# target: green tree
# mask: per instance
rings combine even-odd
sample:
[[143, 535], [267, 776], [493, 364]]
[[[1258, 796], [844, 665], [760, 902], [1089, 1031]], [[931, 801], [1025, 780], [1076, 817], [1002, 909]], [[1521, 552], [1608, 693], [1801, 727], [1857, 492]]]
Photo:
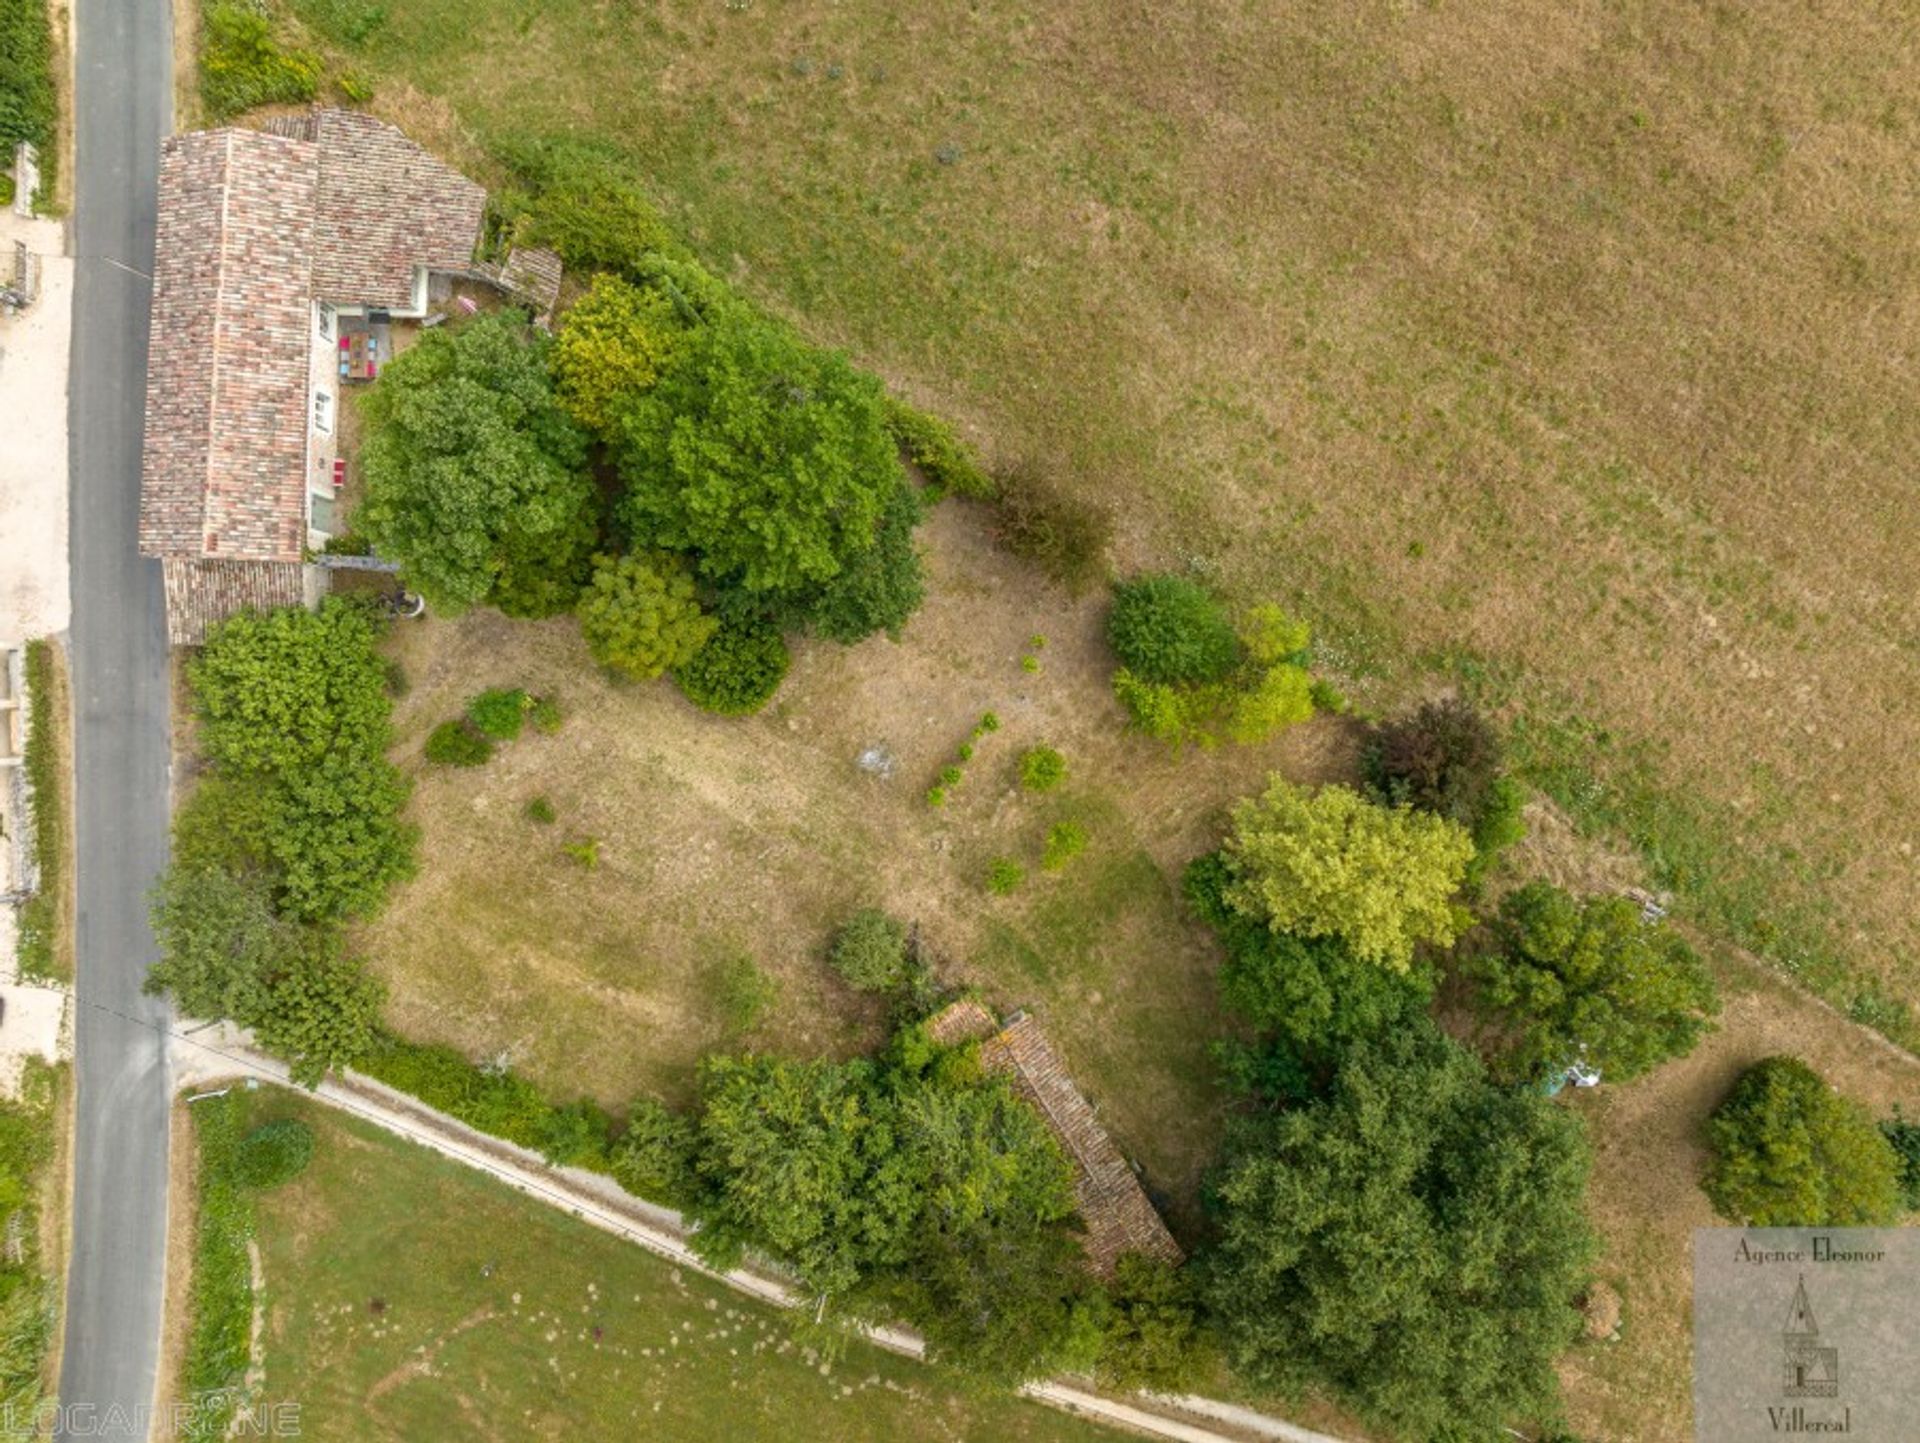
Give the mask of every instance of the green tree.
[[1216, 930], [1227, 956], [1218, 978], [1224, 1004], [1256, 1029], [1283, 1042], [1288, 1054], [1308, 1070], [1332, 1065], [1355, 1043], [1376, 1036], [1426, 1009], [1437, 985], [1433, 969], [1417, 962], [1400, 972], [1360, 959], [1339, 939], [1278, 932], [1264, 922], [1237, 911], [1226, 899], [1234, 877], [1223, 854], [1214, 852], [1189, 864], [1184, 881], [1187, 897], [1197, 914]]
[[1135, 1252], [1119, 1257], [1108, 1292], [1110, 1304], [1096, 1369], [1100, 1381], [1112, 1388], [1174, 1394], [1191, 1391], [1205, 1369], [1209, 1351], [1199, 1316], [1199, 1299], [1188, 1271]]
[[1739, 1225], [1772, 1227], [1889, 1225], [1900, 1214], [1900, 1157], [1861, 1105], [1835, 1092], [1816, 1072], [1795, 1058], [1776, 1055], [1748, 1068], [1707, 1122], [1707, 1138], [1712, 1155], [1702, 1186], [1719, 1215]]
[[367, 608], [345, 598], [328, 598], [316, 613], [296, 606], [262, 613], [240, 613], [211, 628], [201, 653], [189, 662], [188, 677], [200, 721], [199, 744], [211, 762], [234, 773], [284, 773], [294, 771], [336, 750], [379, 751], [388, 743], [390, 706], [382, 662], [376, 650], [377, 626]]
[[1521, 886], [1503, 898], [1487, 945], [1470, 953], [1463, 969], [1477, 982], [1479, 1003], [1499, 1015], [1515, 1037], [1510, 1061], [1526, 1076], [1540, 1076], [1581, 1060], [1614, 1081], [1628, 1081], [1666, 1060], [1691, 1052], [1719, 1009], [1712, 979], [1694, 950], [1668, 926], [1644, 924], [1638, 906], [1622, 896], [1580, 900], [1543, 881]]
[[902, 486], [902, 465], [884, 423], [883, 393], [872, 378], [854, 370], [841, 354], [809, 348], [784, 328], [740, 313], [698, 327], [678, 361], [652, 392], [632, 403], [621, 420], [618, 460], [628, 487], [621, 512], [635, 544], [697, 554], [701, 573], [716, 585], [781, 605], [808, 606], [874, 543], [883, 518]]
[[282, 913], [312, 922], [369, 915], [379, 907], [392, 885], [413, 875], [418, 832], [400, 818], [410, 790], [407, 780], [381, 755], [340, 751], [278, 780], [269, 829], [261, 839], [278, 875], [278, 906]]
[[1220, 1239], [1209, 1260], [1209, 1299], [1231, 1364], [1251, 1384], [1290, 1391], [1328, 1387], [1371, 1421], [1424, 1438], [1450, 1424], [1490, 1432], [1512, 1418], [1552, 1415], [1556, 1404], [1555, 1358], [1576, 1336], [1581, 1322], [1573, 1302], [1595, 1249], [1582, 1201], [1590, 1158], [1579, 1120], [1535, 1094], [1490, 1086], [1476, 1061], [1430, 1025], [1409, 1025], [1352, 1049], [1325, 1098], [1246, 1121], [1231, 1141], [1217, 1184]]
[[1224, 857], [1233, 878], [1225, 890], [1225, 902], [1244, 915], [1266, 921], [1274, 930], [1339, 940], [1359, 959], [1403, 972], [1410, 965], [1416, 943], [1451, 944], [1461, 927], [1461, 916], [1451, 902], [1474, 850], [1471, 840], [1456, 823], [1416, 811], [1378, 807], [1347, 787], [1330, 785], [1311, 793], [1275, 776], [1264, 795], [1237, 803]]
[[611, 1169], [616, 1182], [634, 1195], [669, 1206], [687, 1207], [697, 1199], [694, 1162], [699, 1133], [696, 1120], [671, 1110], [655, 1100], [642, 1097], [631, 1105], [625, 1130], [611, 1150]]
[[264, 877], [237, 875], [220, 867], [176, 863], [161, 875], [152, 900], [152, 920], [160, 955], [144, 983], [149, 992], [171, 992], [181, 1013], [196, 1019], [232, 1018], [247, 1023], [263, 1014], [271, 980], [296, 956], [302, 944], [300, 932], [276, 916]]
[[631, 555], [596, 558], [592, 583], [579, 602], [578, 613], [588, 647], [599, 662], [636, 680], [648, 680], [689, 662], [716, 631], [720, 623], [700, 610], [692, 578], [677, 559], [663, 555]]
[[366, 493], [355, 523], [383, 554], [400, 563], [408, 583], [438, 607], [452, 611], [487, 601], [544, 613], [571, 605], [568, 583], [590, 551], [597, 499], [585, 470], [586, 436], [555, 400], [548, 365], [549, 340], [528, 326], [520, 312], [504, 311], [475, 318], [459, 327], [430, 330], [386, 367], [360, 406], [366, 430], [360, 453]]
[[759, 1245], [790, 1263], [807, 1286], [825, 1294], [844, 1292], [859, 1283], [877, 1259], [893, 1252], [914, 1211], [910, 1188], [869, 1175], [889, 1139], [879, 1126], [868, 1064], [720, 1056], [703, 1063], [701, 1141], [697, 1167], [704, 1187], [695, 1211], [702, 1225], [694, 1244], [714, 1263], [729, 1263], [742, 1245]]
[[260, 1046], [289, 1062], [293, 1082], [304, 1087], [316, 1087], [327, 1072], [354, 1065], [374, 1047], [385, 990], [358, 962], [341, 955], [336, 939], [324, 934], [309, 934], [307, 947], [275, 980], [254, 1028]]

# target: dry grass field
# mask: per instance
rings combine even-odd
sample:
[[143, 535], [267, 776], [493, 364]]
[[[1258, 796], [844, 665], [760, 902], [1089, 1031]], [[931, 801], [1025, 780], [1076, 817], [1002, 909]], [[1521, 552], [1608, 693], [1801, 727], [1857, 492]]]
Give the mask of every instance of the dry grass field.
[[[1504, 0], [1477, 6], [1365, 3], [897, 7], [866, 0], [688, 7], [584, 0], [390, 0], [385, 23], [343, 60], [379, 86], [374, 104], [485, 175], [488, 142], [503, 135], [576, 132], [624, 143], [680, 232], [747, 291], [958, 420], [993, 459], [1042, 459], [1115, 508], [1127, 566], [1209, 556], [1239, 589], [1285, 594], [1337, 641], [1329, 656], [1391, 697], [1438, 669], [1479, 689], [1510, 716], [1533, 771], [1584, 824], [1625, 835], [1693, 915], [1806, 978], [1838, 1004], [1910, 1040], [1920, 951], [1919, 772], [1920, 618], [1913, 581], [1920, 390], [1915, 384], [1920, 53], [1909, 8], [1895, 3], [1710, 5]], [[310, 17], [351, 9], [336, 0], [297, 0]]]

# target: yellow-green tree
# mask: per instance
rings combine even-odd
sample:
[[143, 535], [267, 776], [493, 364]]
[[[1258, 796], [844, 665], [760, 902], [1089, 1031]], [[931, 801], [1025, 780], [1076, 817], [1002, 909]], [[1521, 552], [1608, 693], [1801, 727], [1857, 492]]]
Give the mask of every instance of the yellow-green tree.
[[614, 274], [597, 275], [589, 292], [567, 312], [551, 355], [560, 402], [575, 419], [596, 434], [606, 435], [612, 427], [621, 402], [651, 390], [687, 329], [668, 292], [659, 287], [641, 287]]
[[593, 578], [577, 609], [588, 648], [604, 664], [636, 680], [649, 680], [692, 659], [718, 627], [718, 620], [701, 612], [692, 579], [681, 564], [670, 557], [630, 555], [619, 558], [597, 557]]
[[1308, 791], [1275, 777], [1262, 797], [1245, 799], [1233, 810], [1233, 828], [1223, 853], [1233, 878], [1224, 894], [1231, 907], [1284, 933], [1340, 939], [1357, 958], [1401, 971], [1409, 967], [1417, 942], [1450, 944], [1462, 929], [1462, 915], [1452, 902], [1474, 849], [1467, 832], [1453, 821], [1404, 808], [1384, 809], [1343, 785]]

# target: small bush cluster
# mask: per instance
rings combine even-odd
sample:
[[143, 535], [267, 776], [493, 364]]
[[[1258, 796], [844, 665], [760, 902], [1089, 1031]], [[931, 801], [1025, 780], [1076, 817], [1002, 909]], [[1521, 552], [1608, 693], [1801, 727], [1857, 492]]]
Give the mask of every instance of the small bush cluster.
[[54, 1332], [56, 1288], [47, 1275], [41, 1248], [40, 1202], [55, 1148], [55, 1109], [60, 1093], [59, 1074], [36, 1059], [26, 1062], [16, 1096], [0, 1100], [0, 1193], [10, 1217], [19, 1220], [9, 1225], [10, 1246], [0, 1258], [0, 1411], [21, 1421], [25, 1431], [14, 1435], [25, 1439], [33, 1430], [24, 1421], [34, 1416], [41, 1399], [41, 1381]]
[[835, 936], [827, 957], [832, 968], [850, 987], [863, 992], [888, 992], [904, 983], [909, 968], [908, 927], [878, 908], [864, 908], [854, 913]]
[[201, 15], [200, 94], [212, 120], [224, 120], [265, 104], [300, 104], [314, 99], [322, 73], [320, 58], [309, 51], [287, 47], [276, 38], [266, 9], [248, 0], [209, 0]]
[[964, 768], [973, 759], [977, 745], [988, 735], [999, 728], [1000, 721], [996, 713], [990, 711], [983, 714], [970, 733], [968, 741], [958, 748], [955, 762], [943, 766], [936, 783], [926, 793], [927, 805], [936, 809], [945, 806], [953, 791], [964, 779]]
[[690, 658], [672, 671], [673, 679], [689, 701], [704, 710], [726, 716], [748, 715], [761, 710], [777, 691], [790, 665], [790, 653], [777, 627], [765, 620], [733, 621], [723, 618], [718, 628]]
[[1114, 692], [1138, 730], [1172, 744], [1214, 745], [1221, 736], [1240, 744], [1262, 741], [1314, 714], [1313, 681], [1306, 669], [1310, 630], [1272, 605], [1255, 606], [1237, 628], [1222, 602], [1198, 582], [1176, 575], [1148, 575], [1117, 584], [1107, 635], [1120, 664], [1113, 677]]
[[1070, 820], [1055, 824], [1048, 832], [1044, 845], [1041, 864], [1044, 871], [1056, 872], [1064, 869], [1069, 862], [1084, 852], [1089, 840], [1087, 829], [1080, 823]]
[[465, 767], [482, 765], [491, 758], [493, 747], [488, 738], [463, 717], [439, 723], [429, 735], [424, 746], [424, 755], [428, 761], [438, 765]]
[[383, 27], [388, 17], [386, 6], [379, 0], [291, 0], [291, 7], [297, 18], [327, 40], [352, 48], [363, 46]]
[[464, 767], [480, 766], [490, 760], [497, 745], [517, 740], [528, 723], [546, 735], [558, 730], [562, 720], [561, 708], [552, 699], [536, 697], [519, 688], [491, 688], [468, 699], [463, 716], [442, 722], [433, 729], [424, 746], [424, 757], [433, 764]]
[[1016, 859], [1007, 855], [992, 859], [986, 874], [986, 888], [992, 894], [998, 896], [1009, 896], [1023, 884], [1026, 875], [1025, 867]]
[[1025, 789], [1036, 792], [1048, 792], [1059, 786], [1067, 776], [1067, 765], [1063, 754], [1053, 747], [1041, 745], [1029, 749], [1022, 754], [1019, 764], [1020, 781]]

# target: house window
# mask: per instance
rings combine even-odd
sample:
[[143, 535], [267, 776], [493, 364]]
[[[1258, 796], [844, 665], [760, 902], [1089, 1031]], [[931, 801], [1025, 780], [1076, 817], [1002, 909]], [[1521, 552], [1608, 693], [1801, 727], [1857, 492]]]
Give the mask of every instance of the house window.
[[313, 427], [322, 434], [331, 434], [333, 417], [333, 396], [327, 391], [316, 391], [313, 396]]
[[328, 304], [322, 303], [318, 304], [319, 332], [321, 339], [330, 341], [336, 338], [337, 324], [335, 308]]

